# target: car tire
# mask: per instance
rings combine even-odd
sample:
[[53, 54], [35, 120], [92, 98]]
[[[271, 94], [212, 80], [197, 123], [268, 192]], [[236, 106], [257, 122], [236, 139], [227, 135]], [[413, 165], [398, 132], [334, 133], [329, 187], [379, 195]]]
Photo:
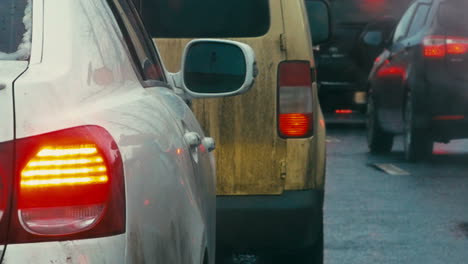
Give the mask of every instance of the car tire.
[[415, 117], [414, 104], [411, 94], [408, 94], [405, 109], [405, 123], [404, 144], [404, 148], [405, 158], [407, 161], [414, 162], [422, 160], [429, 158], [432, 154], [433, 148], [433, 142], [432, 138], [427, 129], [421, 128], [416, 127]]
[[379, 154], [386, 153], [390, 152], [393, 146], [394, 136], [393, 134], [384, 131], [381, 126], [376, 113], [374, 100], [370, 96], [367, 109], [367, 137], [368, 147], [371, 153]]

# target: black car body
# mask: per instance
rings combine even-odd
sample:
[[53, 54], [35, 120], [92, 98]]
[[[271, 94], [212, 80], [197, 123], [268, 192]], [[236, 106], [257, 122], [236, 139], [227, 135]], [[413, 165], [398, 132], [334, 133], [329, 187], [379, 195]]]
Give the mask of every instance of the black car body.
[[408, 0], [330, 0], [333, 18], [333, 37], [329, 42], [317, 47], [314, 54], [317, 62], [317, 75], [320, 89], [319, 97], [323, 111], [328, 114], [338, 114], [365, 113], [367, 98], [367, 78], [372, 67], [374, 58], [380, 54], [384, 47], [384, 42], [391, 34], [397, 19], [401, 16], [408, 4]]
[[369, 111], [368, 115], [369, 131], [368, 141], [371, 152], [384, 152], [391, 151], [394, 134], [405, 133], [405, 155], [408, 160], [416, 160], [432, 154], [433, 142], [448, 142], [453, 139], [468, 138], [468, 18], [465, 14], [468, 9], [468, 2], [461, 0], [417, 0], [412, 3], [403, 16], [395, 30], [392, 38], [384, 51], [376, 60], [372, 71], [369, 77], [370, 88], [369, 93]]

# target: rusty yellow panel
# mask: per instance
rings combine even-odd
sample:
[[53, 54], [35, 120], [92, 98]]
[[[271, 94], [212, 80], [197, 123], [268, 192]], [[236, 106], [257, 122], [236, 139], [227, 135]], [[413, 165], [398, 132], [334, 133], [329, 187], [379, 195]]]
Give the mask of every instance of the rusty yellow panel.
[[284, 20], [285, 38], [285, 42], [287, 50], [287, 60], [309, 60], [311, 63], [311, 67], [315, 67], [315, 63], [313, 58], [312, 43], [305, 4], [303, 0], [281, 0]]
[[[217, 162], [217, 195], [248, 195], [279, 194], [283, 192], [284, 182], [281, 176], [286, 154], [286, 141], [281, 139], [277, 135], [276, 109], [277, 103], [277, 65], [286, 58], [280, 47], [280, 37], [283, 32], [283, 27], [280, 0], [270, 0], [271, 16], [271, 26], [269, 31], [266, 35], [255, 38], [239, 38], [233, 39], [250, 45], [255, 51], [260, 74], [257, 78], [254, 87], [246, 94], [239, 96], [227, 98], [198, 100], [193, 100], [193, 109], [206, 134], [214, 138], [217, 144], [215, 155]], [[167, 69], [172, 72], [179, 71], [183, 48], [191, 40], [187, 39], [157, 39], [156, 42]]]
[[285, 190], [297, 190], [308, 189], [313, 188], [315, 184], [314, 182], [313, 173], [312, 169], [314, 165], [310, 161], [312, 157], [310, 157], [311, 153], [311, 147], [312, 139], [297, 139], [293, 140], [289, 140], [287, 146], [287, 171], [285, 180]]

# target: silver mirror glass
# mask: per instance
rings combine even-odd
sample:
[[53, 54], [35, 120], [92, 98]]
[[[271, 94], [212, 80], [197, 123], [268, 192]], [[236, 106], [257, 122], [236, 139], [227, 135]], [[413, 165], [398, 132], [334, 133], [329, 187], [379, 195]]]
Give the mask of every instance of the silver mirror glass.
[[209, 94], [230, 93], [239, 89], [243, 86], [246, 79], [246, 75], [247, 69], [245, 57], [243, 52], [238, 46], [226, 43], [202, 42], [198, 42], [191, 46], [187, 52], [185, 60], [184, 75], [184, 81], [186, 88], [195, 93], [204, 94]]

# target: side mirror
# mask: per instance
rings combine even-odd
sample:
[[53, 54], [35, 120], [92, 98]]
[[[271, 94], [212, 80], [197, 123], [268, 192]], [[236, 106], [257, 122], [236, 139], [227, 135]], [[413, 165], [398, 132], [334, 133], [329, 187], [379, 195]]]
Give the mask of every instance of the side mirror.
[[307, 11], [312, 38], [314, 46], [322, 44], [329, 41], [332, 35], [331, 25], [332, 23], [330, 10], [330, 6], [328, 2], [321, 0], [306, 0], [305, 3]]
[[253, 85], [255, 79], [258, 74], [258, 70], [256, 66], [255, 55], [253, 49], [249, 46], [239, 42], [223, 40], [201, 39], [194, 40], [187, 44], [182, 61], [182, 71], [177, 74], [181, 79], [184, 89], [189, 96], [193, 98], [207, 98], [231, 96], [238, 95], [247, 92]]
[[363, 43], [368, 46], [377, 47], [386, 47], [391, 43], [393, 38], [393, 34], [397, 24], [397, 20], [390, 16], [385, 16], [370, 22], [365, 28], [360, 38]]

